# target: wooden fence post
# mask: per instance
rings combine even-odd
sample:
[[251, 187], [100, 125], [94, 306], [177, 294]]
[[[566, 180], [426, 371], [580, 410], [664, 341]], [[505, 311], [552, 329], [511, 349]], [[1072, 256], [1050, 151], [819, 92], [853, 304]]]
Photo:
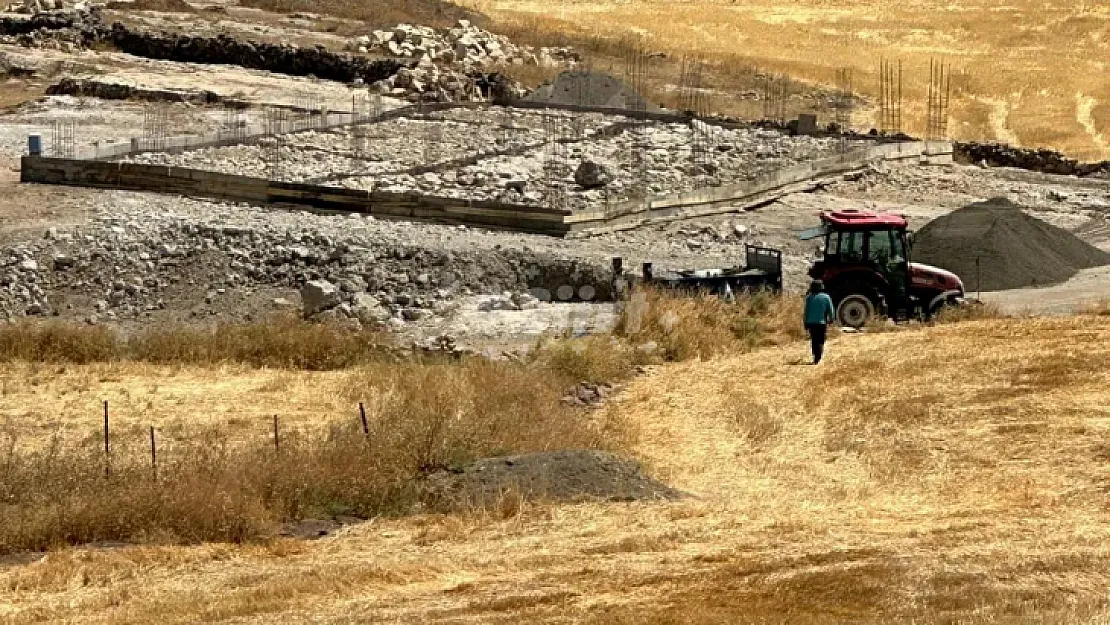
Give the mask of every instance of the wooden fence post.
[[104, 399], [103, 406], [103, 422], [104, 444], [105, 468], [105, 475], [110, 476], [110, 453], [109, 418], [109, 402]]
[[279, 420], [278, 415], [273, 415], [273, 437], [275, 449], [275, 453], [276, 452], [280, 451], [279, 426]]
[[359, 409], [362, 428], [365, 437], [369, 435], [368, 427], [368, 423], [364, 406], [363, 402], [359, 402]]
[[150, 435], [150, 447], [152, 467], [152, 471], [155, 479], [157, 479], [157, 451], [155, 433], [155, 429], [152, 424], [149, 431]]

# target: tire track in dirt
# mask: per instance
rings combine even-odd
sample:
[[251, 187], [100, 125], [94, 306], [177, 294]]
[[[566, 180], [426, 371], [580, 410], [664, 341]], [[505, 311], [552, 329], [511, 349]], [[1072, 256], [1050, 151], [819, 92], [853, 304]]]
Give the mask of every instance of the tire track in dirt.
[[1076, 118], [1081, 127], [1087, 132], [1095, 146], [1100, 152], [1102, 157], [1106, 157], [1108, 151], [1110, 153], [1110, 144], [1098, 129], [1094, 117], [1093, 112], [1099, 102], [1093, 97], [1077, 91], [1076, 96]]

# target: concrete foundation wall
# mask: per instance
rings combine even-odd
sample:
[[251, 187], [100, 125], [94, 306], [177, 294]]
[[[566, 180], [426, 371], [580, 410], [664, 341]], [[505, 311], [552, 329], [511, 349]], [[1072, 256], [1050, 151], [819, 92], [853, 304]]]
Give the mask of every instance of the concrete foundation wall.
[[558, 236], [565, 235], [568, 228], [565, 221], [571, 212], [540, 207], [402, 194], [372, 192], [276, 181], [183, 168], [152, 165], [25, 156], [22, 160], [21, 181], [26, 182], [154, 192], [246, 202], [297, 206], [312, 209], [362, 213], [379, 217], [487, 227]]
[[844, 154], [817, 160], [782, 169], [742, 183], [622, 203], [604, 210], [578, 213], [568, 217], [570, 234], [592, 234], [630, 229], [649, 224], [737, 211], [761, 205], [788, 194], [806, 190], [861, 170], [873, 162], [910, 160], [926, 164], [943, 164], [952, 162], [952, 144], [945, 142], [902, 142], [875, 145]]
[[595, 234], [639, 227], [648, 224], [737, 211], [761, 205], [790, 193], [806, 190], [862, 169], [873, 162], [907, 160], [936, 164], [952, 162], [952, 144], [940, 142], [910, 142], [874, 145], [864, 149], [779, 170], [744, 183], [628, 202], [603, 210], [579, 213], [549, 208], [407, 194], [383, 193], [277, 181], [184, 168], [91, 160], [23, 156], [21, 181], [30, 182], [165, 193], [254, 203], [281, 204], [314, 209], [361, 213], [380, 217], [486, 227], [557, 236]]

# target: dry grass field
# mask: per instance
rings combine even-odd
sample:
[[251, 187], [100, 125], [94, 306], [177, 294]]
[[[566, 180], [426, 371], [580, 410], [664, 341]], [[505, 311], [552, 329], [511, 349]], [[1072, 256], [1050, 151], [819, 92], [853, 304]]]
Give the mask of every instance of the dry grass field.
[[[626, 448], [657, 476], [694, 496], [672, 503], [526, 504], [494, 513], [378, 519], [314, 542], [276, 540], [256, 544], [63, 549], [0, 568], [0, 623], [349, 623], [362, 622], [487, 623], [551, 622], [624, 623], [1104, 623], [1110, 621], [1107, 486], [1110, 475], [1110, 317], [1089, 315], [1058, 319], [973, 321], [905, 331], [835, 337], [822, 367], [800, 365], [807, 349], [800, 343], [655, 367], [634, 381], [611, 410], [626, 426]], [[39, 398], [57, 397], [74, 384], [66, 378], [107, 375], [109, 392], [160, 384], [182, 399], [194, 382], [212, 390], [182, 403], [238, 403], [248, 396], [265, 413], [275, 381], [290, 395], [321, 400], [340, 374], [304, 372], [276, 378], [264, 372], [178, 370], [176, 383], [169, 371], [90, 369], [88, 364], [54, 372]], [[5, 402], [9, 420], [20, 419]]]
[[[743, 115], [760, 115], [760, 103], [736, 95], [758, 87], [757, 73], [774, 72], [799, 80], [798, 92], [814, 86], [834, 87], [837, 69], [852, 68], [856, 92], [870, 99], [855, 114], [854, 125], [863, 130], [877, 125], [878, 68], [881, 57], [903, 61], [906, 131], [922, 135], [925, 130], [925, 102], [930, 58], [952, 64], [953, 92], [950, 133], [955, 139], [1000, 140], [1023, 146], [1056, 148], [1086, 160], [1110, 159], [1110, 80], [1106, 80], [1110, 49], [1110, 6], [1094, 1], [970, 0], [960, 2], [867, 0], [686, 0], [623, 0], [615, 3], [580, 0], [458, 0], [461, 5], [490, 14], [497, 27], [526, 37], [586, 41], [641, 35], [648, 50], [666, 52], [672, 58], [654, 61], [647, 71], [658, 88], [678, 81], [678, 58], [685, 53], [701, 54], [713, 67], [711, 84], [721, 90], [714, 98], [718, 109]], [[810, 102], [797, 97], [791, 107], [793, 113], [812, 107]], [[601, 55], [597, 64], [621, 64]]]

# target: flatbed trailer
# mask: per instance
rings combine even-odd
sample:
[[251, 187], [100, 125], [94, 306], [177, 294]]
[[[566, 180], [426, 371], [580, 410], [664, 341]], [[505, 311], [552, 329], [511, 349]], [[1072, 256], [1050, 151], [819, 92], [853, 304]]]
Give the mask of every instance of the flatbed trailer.
[[[652, 263], [644, 263], [639, 283], [689, 294], [706, 293], [721, 296], [725, 296], [745, 291], [766, 290], [776, 293], [782, 292], [782, 252], [776, 249], [751, 245], [745, 245], [745, 264], [739, 267], [725, 268], [680, 270], [671, 274], [656, 275]], [[618, 276], [622, 275], [622, 266], [621, 259], [614, 259], [614, 270]]]

